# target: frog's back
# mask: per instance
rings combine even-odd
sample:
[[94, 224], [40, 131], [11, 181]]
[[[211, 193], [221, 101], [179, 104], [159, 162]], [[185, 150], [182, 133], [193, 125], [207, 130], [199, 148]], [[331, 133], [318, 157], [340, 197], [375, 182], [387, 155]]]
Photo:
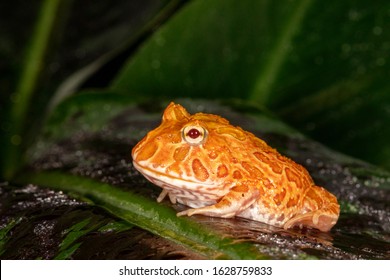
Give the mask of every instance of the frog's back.
[[279, 153], [264, 142], [256, 137], [252, 133], [247, 133], [247, 139], [245, 145], [245, 151], [241, 150], [241, 158], [234, 165], [235, 171], [240, 173], [243, 181], [253, 181], [260, 194], [259, 199], [250, 207], [239, 214], [239, 216], [272, 224], [282, 226], [295, 215], [298, 209], [302, 208], [304, 203], [306, 194], [310, 188], [314, 187], [314, 182], [305, 168]]

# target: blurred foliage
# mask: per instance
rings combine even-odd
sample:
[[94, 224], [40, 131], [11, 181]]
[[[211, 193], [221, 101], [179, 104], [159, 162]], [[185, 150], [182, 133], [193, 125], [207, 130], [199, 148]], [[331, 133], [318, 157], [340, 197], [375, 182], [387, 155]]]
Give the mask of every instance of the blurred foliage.
[[296, 1], [245, 1], [238, 4], [234, 1], [201, 1], [192, 2], [157, 32], [128, 62], [113, 84], [113, 88], [127, 92], [141, 93], [148, 96], [187, 96], [211, 98], [243, 98], [265, 105], [286, 121], [324, 143], [347, 153], [386, 167], [390, 168], [390, 85], [389, 81], [390, 67], [388, 56], [390, 49], [390, 4], [384, 0], [371, 3], [364, 1], [352, 1], [332, 2], [300, 0]]
[[389, 80], [390, 70], [387, 55], [390, 48], [390, 4], [384, 0], [371, 3], [364, 1], [325, 2], [312, 0], [278, 1], [208, 1], [204, 0], [182, 1], [157, 0], [120, 2], [90, 1], [81, 6], [70, 0], [57, 1], [2, 3], [0, 56], [4, 62], [0, 66], [3, 74], [0, 81], [1, 95], [1, 138], [3, 159], [1, 166], [3, 177], [10, 177], [22, 165], [24, 152], [38, 135], [44, 118], [64, 99], [82, 89], [110, 87], [115, 92], [121, 92], [136, 100], [158, 96], [166, 99], [177, 97], [242, 98], [267, 107], [289, 123], [322, 142], [339, 150], [390, 169], [390, 108]]
[[71, 0], [46, 0], [26, 3], [22, 1], [0, 3], [0, 34], [2, 38], [0, 46], [0, 57], [4, 58], [4, 63], [0, 64], [0, 70], [5, 73], [0, 78], [0, 116], [1, 125], [0, 144], [0, 163], [1, 177], [10, 179], [25, 162], [24, 153], [40, 133], [44, 121], [60, 101], [83, 86], [97, 88], [106, 86], [114, 74], [121, 66], [122, 60], [132, 54], [134, 50], [157, 26], [163, 22], [182, 5], [182, 1], [157, 0], [116, 2], [104, 1], [85, 1], [80, 7]]

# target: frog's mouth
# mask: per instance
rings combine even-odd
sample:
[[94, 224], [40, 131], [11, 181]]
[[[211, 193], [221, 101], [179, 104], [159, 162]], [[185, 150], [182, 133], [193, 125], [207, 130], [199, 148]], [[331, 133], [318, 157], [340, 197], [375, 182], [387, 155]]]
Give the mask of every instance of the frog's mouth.
[[141, 165], [135, 161], [133, 161], [133, 166], [143, 175], [151, 182], [163, 188], [168, 187], [174, 189], [184, 189], [190, 191], [201, 191], [199, 190], [205, 191], [206, 188], [214, 189], [216, 185], [209, 182], [203, 182], [191, 180], [184, 178], [165, 173], [165, 172], [150, 168], [151, 167]]
[[198, 207], [214, 204], [220, 197], [224, 195], [224, 188], [210, 182], [199, 182], [171, 175], [151, 168], [146, 166], [143, 166], [134, 161], [133, 162], [134, 167], [148, 180], [154, 184], [162, 188], [163, 190], [156, 201], [161, 202], [167, 194], [174, 205], [177, 201], [188, 206], [197, 208]]

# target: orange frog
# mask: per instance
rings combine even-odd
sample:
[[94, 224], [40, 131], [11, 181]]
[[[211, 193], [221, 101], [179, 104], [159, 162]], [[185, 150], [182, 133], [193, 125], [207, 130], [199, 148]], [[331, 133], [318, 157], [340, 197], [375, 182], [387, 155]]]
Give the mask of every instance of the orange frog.
[[337, 222], [339, 215], [339, 206], [336, 197], [321, 187], [315, 185], [311, 177], [305, 168], [280, 154], [254, 135], [230, 124], [226, 119], [216, 115], [201, 113], [190, 115], [181, 105], [170, 103], [164, 112], [160, 126], [150, 132], [133, 148], [132, 153], [134, 167], [138, 170], [150, 181], [164, 189], [156, 201], [161, 202], [167, 194], [172, 204], [178, 202], [193, 208], [178, 213], [179, 216], [199, 214], [227, 218], [238, 216], [287, 229], [295, 226], [316, 228], [322, 231], [329, 231]]

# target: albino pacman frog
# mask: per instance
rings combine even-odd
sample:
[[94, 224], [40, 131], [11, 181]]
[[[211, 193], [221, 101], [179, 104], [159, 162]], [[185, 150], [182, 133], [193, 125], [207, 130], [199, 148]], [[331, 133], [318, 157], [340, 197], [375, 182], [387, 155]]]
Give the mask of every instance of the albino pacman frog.
[[338, 220], [340, 209], [336, 197], [323, 188], [316, 185], [306, 169], [292, 160], [282, 155], [251, 133], [231, 124], [225, 119], [216, 115], [202, 113], [190, 114], [181, 105], [170, 103], [164, 111], [161, 124], [149, 133], [133, 148], [132, 153], [134, 167], [150, 181], [163, 189], [157, 201], [161, 202], [167, 195], [172, 203], [181, 203], [192, 208], [178, 213], [178, 216], [199, 214], [210, 216], [228, 218], [236, 216], [258, 221], [286, 229], [298, 226], [318, 229], [322, 231], [329, 231]]

